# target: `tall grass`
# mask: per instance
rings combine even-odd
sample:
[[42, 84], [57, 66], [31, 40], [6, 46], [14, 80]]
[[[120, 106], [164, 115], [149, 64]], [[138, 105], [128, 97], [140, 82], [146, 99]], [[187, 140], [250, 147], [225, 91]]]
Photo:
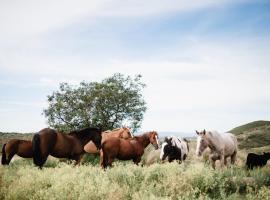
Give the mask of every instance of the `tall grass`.
[[213, 170], [209, 165], [202, 162], [186, 163], [180, 165], [177, 163], [167, 163], [161, 164], [157, 163], [147, 167], [137, 166], [130, 162], [115, 162], [114, 167], [105, 171], [101, 169], [98, 165], [94, 165], [87, 164], [76, 166], [52, 159], [47, 162], [45, 167], [41, 170], [33, 166], [32, 162], [20, 159], [13, 161], [10, 166], [0, 166], [0, 199], [244, 199], [270, 199], [270, 168], [259, 169], [249, 172], [241, 167], [235, 167]]

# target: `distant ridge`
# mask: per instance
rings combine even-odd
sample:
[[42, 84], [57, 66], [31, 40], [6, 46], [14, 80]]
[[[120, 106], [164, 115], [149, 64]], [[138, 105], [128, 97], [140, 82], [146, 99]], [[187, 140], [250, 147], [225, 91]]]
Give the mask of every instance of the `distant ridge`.
[[244, 133], [244, 132], [254, 130], [252, 129], [257, 128], [263, 126], [270, 126], [270, 121], [258, 120], [260, 121], [256, 121], [248, 123], [244, 125], [239, 126], [229, 131], [229, 132], [234, 134], [237, 135]]
[[264, 151], [270, 151], [270, 121], [258, 120], [260, 121], [255, 121], [235, 128], [229, 131], [237, 136], [239, 145], [237, 146], [241, 149], [245, 149], [249, 152], [258, 152], [260, 153]]

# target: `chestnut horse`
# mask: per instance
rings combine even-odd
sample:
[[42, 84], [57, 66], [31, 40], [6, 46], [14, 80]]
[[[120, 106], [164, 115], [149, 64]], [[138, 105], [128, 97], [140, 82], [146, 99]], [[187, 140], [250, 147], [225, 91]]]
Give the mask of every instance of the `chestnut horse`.
[[65, 158], [72, 159], [76, 161], [76, 166], [80, 161], [82, 156], [85, 152], [83, 148], [90, 140], [93, 141], [97, 148], [100, 149], [101, 147], [101, 142], [102, 138], [101, 134], [101, 130], [96, 128], [87, 128], [80, 130], [71, 132], [67, 134], [60, 133], [53, 129], [47, 128], [43, 129], [33, 136], [32, 144], [34, 163], [41, 168], [46, 161], [48, 156], [50, 155], [54, 157], [61, 158]]
[[31, 158], [33, 157], [32, 146], [32, 142], [28, 140], [12, 139], [7, 142], [7, 143], [3, 145], [2, 150], [2, 159], [1, 161], [2, 165], [8, 165], [13, 157], [13, 156], [17, 154], [19, 156], [25, 158]]
[[[121, 127], [123, 128], [118, 128], [113, 130], [109, 130], [102, 132], [102, 143], [108, 139], [113, 138], [111, 137], [120, 138], [126, 139], [134, 137], [133, 136], [133, 135], [127, 127]], [[84, 147], [84, 149], [86, 153], [95, 154], [99, 154], [100, 156], [100, 165], [103, 158], [103, 154], [102, 150], [98, 151], [96, 147], [92, 141], [89, 141]]]
[[153, 131], [152, 132], [148, 132], [130, 139], [112, 138], [108, 140], [104, 141], [103, 145], [102, 143], [103, 158], [101, 162], [101, 166], [104, 168], [107, 168], [107, 166], [112, 166], [112, 161], [116, 158], [120, 160], [133, 160], [134, 163], [137, 164], [139, 163], [144, 152], [144, 150], [150, 143], [156, 148], [154, 149], [158, 149], [158, 138], [157, 140], [158, 135], [157, 132]]
[[[108, 139], [110, 139], [112, 137], [121, 138], [125, 139], [132, 138], [133, 136], [129, 129], [130, 128], [124, 127], [120, 128], [118, 128], [113, 130], [109, 130], [102, 132], [102, 143]], [[89, 141], [84, 147], [84, 149], [86, 153], [95, 154], [99, 154], [99, 151], [97, 149], [95, 145], [92, 141]]]

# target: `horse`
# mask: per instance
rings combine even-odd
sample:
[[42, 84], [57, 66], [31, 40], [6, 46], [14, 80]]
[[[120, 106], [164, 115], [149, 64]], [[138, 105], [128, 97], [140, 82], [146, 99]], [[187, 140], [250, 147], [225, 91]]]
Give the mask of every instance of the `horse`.
[[216, 131], [206, 131], [204, 130], [200, 132], [196, 131], [198, 137], [197, 138], [196, 156], [201, 156], [204, 150], [208, 147], [210, 148], [211, 152], [209, 158], [210, 158], [212, 163], [212, 166], [215, 170], [215, 164], [216, 160], [220, 160], [221, 164], [221, 168], [222, 167], [227, 165], [227, 158], [230, 157], [231, 159], [231, 164], [234, 164], [236, 159], [237, 149], [237, 137], [230, 133], [227, 133], [221, 134]]
[[[106, 140], [112, 138], [110, 137], [124, 138], [122, 139], [132, 138], [133, 136], [133, 135], [127, 127], [121, 127], [123, 128], [118, 128], [113, 130], [109, 130], [102, 132], [102, 139], [101, 143], [102, 143]], [[98, 154], [99, 152], [96, 147], [94, 143], [91, 141], [89, 141], [84, 147], [85, 152], [88, 153], [94, 154]]]
[[186, 160], [188, 152], [189, 152], [189, 145], [187, 140], [186, 139], [178, 138], [176, 136], [173, 136], [169, 137], [165, 137], [165, 141], [162, 144], [162, 146], [160, 154], [160, 158], [163, 162], [167, 156], [170, 163], [171, 162], [174, 160], [178, 160], [179, 164], [180, 163], [185, 160]]
[[253, 169], [255, 167], [261, 167], [265, 166], [267, 162], [270, 158], [270, 153], [265, 153], [264, 151], [263, 155], [258, 155], [253, 153], [249, 153], [247, 156], [246, 165], [247, 169]]
[[17, 155], [24, 158], [32, 158], [33, 156], [32, 146], [32, 142], [28, 140], [12, 139], [3, 145], [2, 150], [2, 157], [1, 161], [2, 165], [9, 165], [10, 162], [14, 155], [18, 154]]
[[116, 158], [120, 160], [133, 160], [133, 161], [137, 166], [140, 161], [141, 161], [141, 157], [144, 153], [144, 149], [151, 143], [155, 148], [156, 149], [158, 149], [158, 136], [157, 132], [153, 131], [149, 132], [147, 132], [141, 135], [129, 139], [115, 138], [111, 138], [107, 140], [102, 144], [103, 158], [101, 162], [101, 166], [105, 169], [108, 165], [109, 166], [111, 167], [114, 160]]
[[72, 159], [76, 161], [75, 165], [79, 164], [80, 160], [81, 160], [82, 156], [85, 152], [83, 148], [90, 140], [94, 142], [95, 146], [99, 149], [101, 148], [101, 142], [102, 138], [101, 134], [101, 130], [96, 128], [87, 128], [80, 130], [73, 131], [67, 134], [61, 133], [49, 128], [43, 129], [33, 136], [32, 144], [34, 165], [35, 164], [41, 168], [46, 161], [48, 156], [50, 155], [54, 157], [61, 158], [65, 158]]
[[[118, 128], [113, 130], [109, 130], [102, 132], [102, 139], [101, 143], [102, 143], [107, 140], [113, 137], [126, 139], [134, 137], [132, 133], [130, 132], [129, 128], [125, 127], [121, 127], [123, 128]], [[103, 155], [103, 153], [101, 149], [99, 150], [98, 151], [95, 145], [92, 141], [89, 141], [84, 147], [84, 151], [87, 153], [96, 154], [100, 154], [100, 162], [101, 162]]]

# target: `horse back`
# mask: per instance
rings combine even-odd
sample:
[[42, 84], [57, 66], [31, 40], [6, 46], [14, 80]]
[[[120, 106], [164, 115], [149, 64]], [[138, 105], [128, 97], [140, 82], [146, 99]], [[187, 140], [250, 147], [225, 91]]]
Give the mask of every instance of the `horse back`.
[[223, 139], [225, 146], [226, 144], [226, 148], [233, 151], [237, 151], [237, 140], [236, 136], [231, 133], [225, 133], [223, 137], [224, 141]]

